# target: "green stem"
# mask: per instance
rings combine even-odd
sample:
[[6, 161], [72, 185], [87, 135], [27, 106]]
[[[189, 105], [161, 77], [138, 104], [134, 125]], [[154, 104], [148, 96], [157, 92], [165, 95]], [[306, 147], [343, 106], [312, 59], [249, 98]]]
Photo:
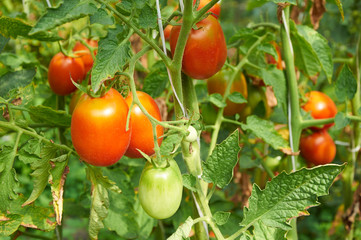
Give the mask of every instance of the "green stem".
[[211, 1], [196, 13], [194, 19], [193, 23], [197, 23], [203, 16], [203, 15], [207, 13], [206, 12], [212, 8], [219, 0], [213, 0]]
[[252, 24], [250, 27], [253, 29], [259, 28], [263, 27], [272, 28], [275, 30], [279, 31], [280, 30], [280, 26], [276, 24], [269, 22], [262, 22], [264, 23]]
[[328, 118], [324, 119], [317, 119], [303, 120], [301, 124], [303, 129], [308, 128], [314, 126], [318, 126], [327, 124], [332, 123], [334, 122], [334, 118]]
[[354, 58], [333, 58], [333, 62], [336, 63], [341, 63], [352, 64], [354, 60], [352, 59]]

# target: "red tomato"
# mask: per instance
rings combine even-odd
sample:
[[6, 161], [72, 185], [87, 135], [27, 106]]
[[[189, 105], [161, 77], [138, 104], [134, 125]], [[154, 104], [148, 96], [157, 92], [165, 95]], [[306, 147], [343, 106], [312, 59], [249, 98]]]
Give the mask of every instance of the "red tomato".
[[307, 162], [317, 165], [327, 164], [332, 162], [335, 156], [336, 152], [336, 146], [333, 140], [326, 130], [321, 130], [307, 136], [302, 135], [300, 141], [300, 148], [301, 154]]
[[164, 30], [164, 36], [166, 41], [169, 41], [170, 37], [170, 34], [173, 26], [171, 25], [167, 25]]
[[[216, 3], [211, 9], [206, 12], [211, 12], [215, 15], [212, 15], [216, 18], [218, 18], [220, 14], [221, 9], [220, 8], [220, 3]], [[200, 0], [199, 6], [198, 6], [197, 10], [200, 10], [201, 9], [208, 4], [211, 0]], [[193, 3], [194, 6], [196, 2], [196, 0], [194, 0]]]
[[[197, 79], [206, 79], [212, 76], [220, 70], [226, 61], [227, 55], [227, 50], [226, 43], [222, 28], [217, 20], [210, 15], [196, 24], [198, 29], [196, 30], [192, 29], [189, 36], [185, 47], [182, 65], [182, 71], [192, 78]], [[175, 49], [180, 31], [181, 26], [173, 26], [170, 38], [170, 45], [172, 54], [174, 55]]]
[[[301, 107], [307, 112], [311, 112], [311, 116], [316, 119], [320, 119], [331, 118], [335, 117], [337, 113], [337, 108], [335, 104], [332, 99], [325, 94], [321, 92], [317, 91], [310, 91], [312, 92], [306, 94], [307, 99], [308, 97], [308, 102], [303, 106]], [[334, 123], [329, 123], [331, 124], [327, 124], [321, 129], [327, 129], [334, 125]], [[317, 127], [313, 127], [310, 129], [317, 130], [322, 128]]]
[[59, 52], [52, 59], [49, 65], [48, 72], [48, 78], [49, 84], [54, 93], [58, 95], [64, 96], [69, 94], [76, 90], [76, 86], [72, 83], [71, 79], [76, 82], [80, 82], [83, 79], [85, 74], [84, 65], [80, 58], [73, 58], [65, 56], [63, 53]]
[[[215, 93], [219, 93], [223, 96], [227, 86], [227, 82], [230, 81], [231, 76], [233, 72], [222, 70], [207, 80], [207, 86], [209, 94]], [[246, 79], [242, 73], [233, 81], [231, 88], [230, 93], [237, 92], [241, 93], [246, 100], [248, 96], [248, 95]], [[227, 106], [224, 108], [224, 112], [223, 112], [225, 116], [231, 116], [241, 112], [242, 110], [246, 105], [245, 103], [241, 104], [239, 104], [232, 102], [227, 99], [226, 102]]]
[[75, 150], [76, 150], [82, 160], [95, 166], [109, 166], [117, 162], [124, 154], [130, 142], [130, 130], [126, 131], [127, 114], [129, 110], [127, 104], [121, 94], [114, 89], [110, 89], [105, 95], [99, 98], [89, 98], [82, 101], [79, 101], [73, 112], [71, 124], [71, 136]]
[[276, 62], [275, 58], [271, 55], [266, 53], [267, 61], [269, 64], [273, 64], [277, 66], [277, 69], [281, 70], [283, 69], [282, 62], [281, 54], [279, 45], [276, 42], [272, 41], [271, 44], [275, 47], [277, 54], [277, 58], [278, 58]]
[[[94, 60], [91, 54], [89, 49], [84, 45], [81, 42], [77, 42], [73, 49], [73, 50], [82, 60], [83, 61], [86, 73], [92, 68]], [[92, 47], [98, 47], [98, 42], [95, 40], [86, 40], [87, 44], [91, 46]], [[95, 56], [97, 52], [97, 51], [95, 49], [94, 54]]]
[[[154, 155], [154, 142], [152, 126], [150, 121], [137, 105], [134, 105], [131, 110], [132, 127], [132, 134], [129, 146], [125, 154], [127, 156], [133, 158], [141, 158], [143, 157], [137, 149], [140, 150], [148, 155]], [[141, 103], [150, 115], [157, 119], [157, 120], [161, 121], [161, 116], [160, 111], [155, 101], [146, 93], [137, 90], [137, 95]], [[162, 141], [161, 135], [162, 136], [164, 131], [163, 127], [157, 124], [156, 129], [158, 140], [158, 144], [160, 145]], [[129, 108], [132, 102], [133, 98], [132, 94], [128, 94], [130, 95], [126, 98], [126, 102]]]
[[79, 90], [75, 91], [77, 92], [74, 92], [71, 98], [71, 100], [69, 104], [69, 113], [72, 114], [74, 110], [78, 103], [82, 101], [90, 98], [90, 96], [84, 93]]

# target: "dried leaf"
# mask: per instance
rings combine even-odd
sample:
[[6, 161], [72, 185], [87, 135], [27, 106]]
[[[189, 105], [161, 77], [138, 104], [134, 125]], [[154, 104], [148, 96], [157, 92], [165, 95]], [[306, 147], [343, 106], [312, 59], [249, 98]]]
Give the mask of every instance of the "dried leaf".
[[326, 6], [325, 8], [326, 2], [325, 0], [313, 0], [313, 4], [310, 10], [310, 14], [311, 22], [314, 27], [314, 29], [318, 29], [319, 25], [319, 23], [323, 15], [326, 11]]

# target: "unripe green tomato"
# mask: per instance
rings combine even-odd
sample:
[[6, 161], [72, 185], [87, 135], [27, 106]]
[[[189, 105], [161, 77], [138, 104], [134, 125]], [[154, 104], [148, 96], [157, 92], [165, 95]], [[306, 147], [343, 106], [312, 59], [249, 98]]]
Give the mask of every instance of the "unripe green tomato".
[[197, 131], [193, 126], [189, 126], [187, 130], [188, 130], [189, 134], [185, 137], [185, 140], [188, 142], [193, 142], [197, 140]]
[[143, 170], [140, 178], [139, 187], [139, 198], [141, 205], [147, 214], [152, 217], [156, 219], [163, 219], [171, 217], [178, 209], [180, 205], [182, 199], [183, 185], [182, 180], [182, 176], [179, 168], [176, 162], [172, 158], [169, 162], [169, 166], [165, 168], [155, 168], [151, 163], [147, 162]]
[[248, 87], [248, 95], [246, 107], [241, 111], [240, 116], [241, 121], [245, 121], [248, 116], [253, 114], [263, 118], [268, 118], [271, 114], [271, 109], [269, 105], [268, 104], [266, 96], [264, 90], [260, 87], [256, 87], [249, 84]]

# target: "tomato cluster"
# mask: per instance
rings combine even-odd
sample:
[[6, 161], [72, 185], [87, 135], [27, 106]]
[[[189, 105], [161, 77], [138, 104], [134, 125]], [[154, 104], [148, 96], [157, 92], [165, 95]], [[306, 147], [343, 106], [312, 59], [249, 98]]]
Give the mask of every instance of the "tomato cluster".
[[[302, 134], [300, 142], [300, 148], [301, 154], [308, 163], [317, 165], [326, 164], [332, 162], [336, 154], [336, 148], [335, 144], [333, 140], [327, 131], [333, 124], [327, 124], [322, 127], [313, 127], [309, 128], [314, 132], [311, 134]], [[308, 100], [302, 107], [306, 112], [310, 112], [311, 116], [315, 119], [320, 119], [331, 118], [335, 117], [337, 113], [337, 109], [335, 104], [330, 97], [323, 93], [318, 91], [312, 91], [306, 94]]]

